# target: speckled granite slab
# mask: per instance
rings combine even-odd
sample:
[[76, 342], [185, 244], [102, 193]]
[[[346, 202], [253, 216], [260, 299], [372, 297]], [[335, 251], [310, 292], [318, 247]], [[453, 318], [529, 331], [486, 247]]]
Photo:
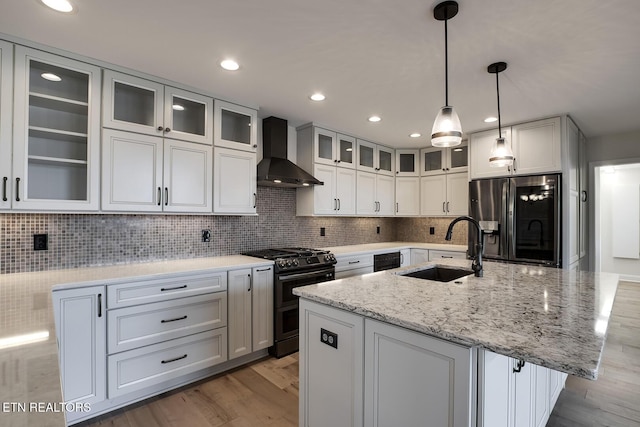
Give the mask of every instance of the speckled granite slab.
[[[444, 283], [406, 277], [394, 273], [416, 271], [434, 263], [354, 277], [294, 289], [295, 295], [464, 345], [481, 347], [497, 353], [588, 379], [596, 379], [603, 349], [610, 315], [619, 280], [616, 274], [583, 272], [532, 266], [486, 262], [484, 266], [484, 277], [466, 276], [454, 282]], [[437, 264], [469, 268], [470, 260], [443, 260]]]

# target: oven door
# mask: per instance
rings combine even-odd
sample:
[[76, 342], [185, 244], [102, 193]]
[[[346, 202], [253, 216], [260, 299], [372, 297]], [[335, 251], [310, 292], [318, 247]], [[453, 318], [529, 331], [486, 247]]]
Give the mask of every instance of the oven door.
[[297, 306], [298, 302], [298, 297], [293, 294], [293, 289], [300, 286], [304, 286], [332, 280], [335, 278], [335, 268], [332, 266], [320, 270], [292, 273], [284, 273], [276, 274], [274, 287], [275, 289], [275, 308], [280, 308], [293, 306]]

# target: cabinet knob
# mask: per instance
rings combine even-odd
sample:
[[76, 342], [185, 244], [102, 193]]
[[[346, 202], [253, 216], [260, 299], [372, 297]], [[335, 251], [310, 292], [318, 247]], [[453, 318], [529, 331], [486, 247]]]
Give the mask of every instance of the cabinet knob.
[[167, 126], [164, 130], [164, 132], [168, 133], [169, 132], [172, 130], [168, 127]]
[[163, 131], [164, 130], [163, 126], [158, 126], [157, 129], [159, 131]]
[[256, 148], [257, 148], [257, 144], [255, 144], [251, 147]]

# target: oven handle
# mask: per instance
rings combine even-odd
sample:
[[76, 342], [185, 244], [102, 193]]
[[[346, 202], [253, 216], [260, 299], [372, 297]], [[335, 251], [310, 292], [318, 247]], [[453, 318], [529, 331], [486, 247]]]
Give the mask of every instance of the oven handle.
[[319, 276], [326, 277], [326, 273], [335, 274], [335, 269], [331, 268], [332, 269], [327, 269], [310, 272], [293, 274], [288, 274], [284, 275], [282, 274], [278, 275], [277, 280], [281, 281], [291, 279], [295, 279], [301, 277], [308, 277]]

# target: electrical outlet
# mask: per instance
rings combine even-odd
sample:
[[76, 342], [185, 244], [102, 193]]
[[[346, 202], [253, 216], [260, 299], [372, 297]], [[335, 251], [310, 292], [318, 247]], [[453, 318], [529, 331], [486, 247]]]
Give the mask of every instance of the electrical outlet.
[[377, 226], [376, 229], [376, 234], [380, 234], [381, 227], [379, 226]]
[[211, 230], [207, 229], [203, 229], [201, 234], [202, 242], [210, 242], [211, 238]]
[[338, 336], [337, 334], [327, 330], [321, 328], [321, 336], [320, 338], [322, 343], [324, 343], [336, 349], [338, 348]]
[[34, 234], [33, 237], [33, 247], [34, 251], [47, 250], [48, 250], [48, 234]]
[[320, 230], [320, 236], [325, 236], [326, 234], [326, 232], [325, 227], [321, 227]]
[[431, 226], [429, 229], [429, 233], [430, 235], [434, 235], [435, 233], [435, 227]]

